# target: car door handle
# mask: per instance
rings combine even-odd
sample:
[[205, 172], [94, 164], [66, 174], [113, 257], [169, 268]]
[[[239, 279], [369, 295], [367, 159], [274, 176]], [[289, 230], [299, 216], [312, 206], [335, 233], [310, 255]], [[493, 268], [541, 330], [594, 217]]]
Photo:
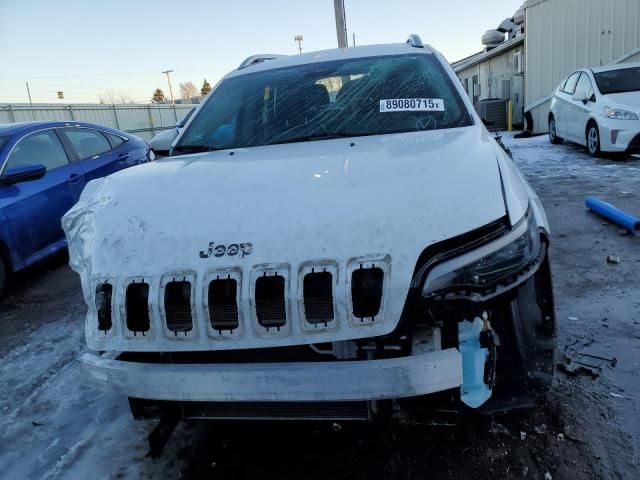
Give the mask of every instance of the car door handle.
[[81, 180], [82, 176], [82, 174], [72, 174], [68, 177], [67, 182], [68, 183], [76, 183]]
[[125, 161], [129, 158], [130, 154], [128, 153], [121, 153], [123, 154], [119, 154], [117, 158], [118, 158], [118, 161]]

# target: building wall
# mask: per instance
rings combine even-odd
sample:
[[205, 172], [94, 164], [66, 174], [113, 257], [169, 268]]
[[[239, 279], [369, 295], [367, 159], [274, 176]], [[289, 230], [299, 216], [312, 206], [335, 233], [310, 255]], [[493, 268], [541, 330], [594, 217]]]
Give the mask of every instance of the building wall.
[[[517, 124], [523, 121], [524, 95], [524, 74], [518, 74], [518, 68], [516, 56], [520, 55], [520, 62], [524, 62], [524, 47], [521, 43], [515, 47], [475, 65], [456, 72], [471, 99], [476, 102], [487, 99], [510, 99], [513, 103], [513, 122]], [[478, 76], [478, 82], [480, 86], [480, 95], [474, 99], [472, 86], [474, 76]]]
[[180, 122], [194, 106], [189, 104], [175, 106], [175, 113], [172, 105], [168, 104], [134, 105], [124, 104], [120, 105], [94, 104], [32, 104], [0, 104], [0, 124], [5, 123], [51, 120], [56, 121], [79, 121], [92, 123], [117, 129], [134, 134], [148, 140], [161, 131], [173, 127], [176, 123], [176, 117]]
[[622, 62], [640, 61], [640, 0], [528, 0], [526, 11], [526, 74], [525, 89], [526, 109], [531, 108], [534, 132], [546, 132], [549, 103], [547, 98], [567, 75], [579, 68], [603, 65], [614, 62], [628, 55]]

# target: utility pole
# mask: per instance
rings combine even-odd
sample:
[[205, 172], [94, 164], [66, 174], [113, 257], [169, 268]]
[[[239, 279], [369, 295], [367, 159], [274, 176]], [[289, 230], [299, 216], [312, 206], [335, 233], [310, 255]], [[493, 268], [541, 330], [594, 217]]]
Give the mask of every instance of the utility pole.
[[36, 120], [35, 115], [35, 113], [33, 107], [32, 100], [31, 96], [28, 82], [25, 82], [29, 100], [30, 107], [32, 115], [34, 121]]
[[167, 77], [169, 88], [170, 96], [173, 108], [175, 121], [176, 123], [178, 122], [176, 109], [175, 104], [170, 77], [170, 73], [174, 73], [172, 69], [164, 71], [161, 72], [167, 76]]
[[334, 0], [334, 6], [336, 26], [338, 45], [339, 48], [348, 48], [348, 39], [346, 23], [346, 17], [345, 13], [344, 0]]
[[300, 55], [302, 53], [302, 49], [303, 35], [297, 35], [294, 37], [294, 41], [298, 42], [298, 47]]

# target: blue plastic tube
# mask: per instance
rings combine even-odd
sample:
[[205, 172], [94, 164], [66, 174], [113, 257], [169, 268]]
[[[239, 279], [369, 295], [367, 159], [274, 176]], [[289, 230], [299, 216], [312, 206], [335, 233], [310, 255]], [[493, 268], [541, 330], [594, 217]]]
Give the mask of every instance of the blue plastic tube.
[[586, 207], [605, 218], [622, 227], [632, 232], [640, 232], [640, 219], [630, 214], [619, 209], [614, 206], [595, 197], [591, 196], [585, 199], [585, 203]]

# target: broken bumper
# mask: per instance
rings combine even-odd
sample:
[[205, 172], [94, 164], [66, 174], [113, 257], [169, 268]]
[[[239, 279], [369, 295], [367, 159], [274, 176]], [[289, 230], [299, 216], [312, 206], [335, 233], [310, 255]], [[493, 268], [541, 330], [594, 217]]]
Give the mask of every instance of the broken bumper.
[[130, 362], [87, 353], [79, 359], [85, 383], [95, 388], [136, 398], [160, 400], [237, 402], [248, 401], [340, 401], [377, 400], [418, 396], [459, 387], [462, 383], [462, 360], [459, 351], [454, 348], [398, 358], [374, 360], [292, 363], [210, 364], [166, 364]]

